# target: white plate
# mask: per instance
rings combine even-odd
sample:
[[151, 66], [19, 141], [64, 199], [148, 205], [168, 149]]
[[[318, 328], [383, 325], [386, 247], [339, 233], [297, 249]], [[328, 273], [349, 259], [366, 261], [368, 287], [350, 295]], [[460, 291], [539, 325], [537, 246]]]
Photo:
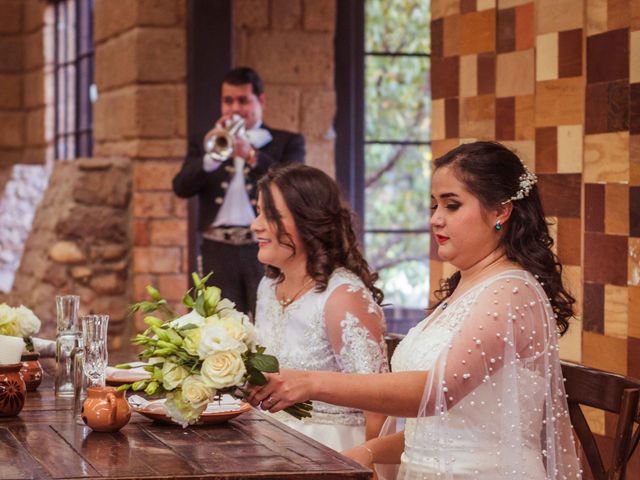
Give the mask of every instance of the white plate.
[[[252, 409], [251, 405], [236, 399], [228, 395], [223, 395], [220, 401], [211, 402], [201, 416], [196, 425], [207, 424], [212, 424], [225, 422]], [[155, 421], [163, 423], [175, 423], [166, 413], [164, 407], [165, 398], [153, 401], [148, 401], [136, 395], [128, 398], [132, 410], [145, 416]]]
[[150, 378], [150, 372], [148, 372], [142, 368], [148, 364], [141, 362], [130, 362], [129, 364], [134, 368], [126, 369], [121, 369], [108, 366], [106, 370], [106, 384], [115, 386], [138, 381], [145, 380]]

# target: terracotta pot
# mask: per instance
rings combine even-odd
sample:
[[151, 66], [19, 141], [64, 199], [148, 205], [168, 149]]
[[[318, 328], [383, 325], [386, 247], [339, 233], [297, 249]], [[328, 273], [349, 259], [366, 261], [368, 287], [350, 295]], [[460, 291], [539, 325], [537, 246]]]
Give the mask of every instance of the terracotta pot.
[[124, 391], [116, 391], [116, 387], [89, 387], [87, 390], [87, 398], [83, 404], [81, 416], [85, 424], [95, 431], [102, 432], [111, 432], [119, 430], [128, 423], [131, 415], [131, 411], [129, 405], [124, 396]]
[[20, 371], [22, 367], [22, 363], [15, 363], [17, 364], [0, 365], [0, 417], [14, 416], [19, 414], [24, 405], [26, 394], [26, 387]]
[[41, 383], [43, 374], [43, 370], [39, 361], [39, 352], [24, 352], [21, 357], [22, 367], [21, 371], [26, 387], [27, 391], [35, 391]]

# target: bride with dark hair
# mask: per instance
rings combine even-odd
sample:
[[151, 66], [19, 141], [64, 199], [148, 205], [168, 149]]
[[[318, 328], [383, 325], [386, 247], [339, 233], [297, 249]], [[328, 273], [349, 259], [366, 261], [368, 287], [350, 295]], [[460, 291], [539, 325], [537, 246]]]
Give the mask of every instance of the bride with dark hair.
[[567, 330], [574, 300], [563, 286], [561, 266], [551, 248], [552, 244], [536, 184], [537, 179], [513, 152], [495, 142], [476, 142], [461, 145], [434, 161], [431, 226], [439, 257], [459, 270], [444, 282], [438, 292], [439, 302], [427, 318], [412, 329], [397, 347], [391, 361], [393, 373], [364, 375], [286, 370], [270, 375], [268, 384], [262, 387], [253, 387], [248, 401], [274, 412], [302, 400], [314, 399], [406, 418], [404, 430], [375, 438], [344, 453], [366, 465], [399, 464], [398, 479], [560, 480], [582, 478], [573, 440], [558, 351], [558, 337]]
[[[259, 286], [256, 313], [256, 324], [260, 343], [280, 359], [280, 367], [352, 373], [376, 373], [389, 371], [383, 335], [385, 327], [381, 304], [383, 294], [374, 284], [377, 278], [361, 254], [352, 224], [352, 212], [342, 203], [337, 183], [320, 170], [304, 165], [291, 165], [270, 170], [261, 180], [258, 187], [258, 215], [251, 227], [257, 239], [259, 248], [258, 258], [265, 266], [266, 274]], [[311, 418], [300, 421], [276, 414], [281, 421], [324, 444], [339, 451], [355, 446], [377, 435], [383, 421], [383, 416], [364, 412], [360, 409], [340, 407], [315, 401]], [[268, 398], [263, 403], [276, 407], [278, 403]]]

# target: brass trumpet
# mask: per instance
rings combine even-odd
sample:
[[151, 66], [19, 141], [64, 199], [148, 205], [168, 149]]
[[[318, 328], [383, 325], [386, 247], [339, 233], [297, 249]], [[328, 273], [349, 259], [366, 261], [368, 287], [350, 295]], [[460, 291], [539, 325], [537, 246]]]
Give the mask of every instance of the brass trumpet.
[[215, 127], [206, 134], [204, 138], [204, 147], [205, 153], [215, 160], [220, 161], [226, 160], [232, 155], [234, 138], [235, 135], [243, 135], [245, 130], [245, 123], [243, 118], [237, 115], [234, 115], [226, 121], [222, 127]]

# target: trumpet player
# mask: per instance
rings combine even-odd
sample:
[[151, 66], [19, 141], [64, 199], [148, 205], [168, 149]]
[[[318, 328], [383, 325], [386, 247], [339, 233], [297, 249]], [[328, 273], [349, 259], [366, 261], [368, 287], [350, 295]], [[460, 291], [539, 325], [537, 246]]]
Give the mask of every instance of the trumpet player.
[[267, 127], [262, 120], [265, 103], [265, 94], [262, 80], [252, 68], [238, 67], [226, 73], [221, 88], [221, 117], [216, 121], [213, 129], [201, 135], [197, 142], [190, 142], [188, 154], [180, 170], [173, 180], [173, 190], [179, 197], [188, 198], [197, 195], [199, 200], [199, 230], [202, 238], [200, 249], [203, 273], [214, 272], [212, 282], [222, 289], [224, 296], [234, 301], [241, 312], [254, 314], [257, 288], [264, 269], [257, 259], [257, 245], [249, 227], [256, 215], [257, 181], [272, 165], [304, 161], [305, 148], [303, 135]]

